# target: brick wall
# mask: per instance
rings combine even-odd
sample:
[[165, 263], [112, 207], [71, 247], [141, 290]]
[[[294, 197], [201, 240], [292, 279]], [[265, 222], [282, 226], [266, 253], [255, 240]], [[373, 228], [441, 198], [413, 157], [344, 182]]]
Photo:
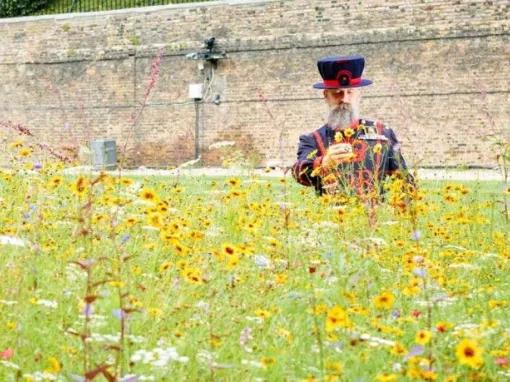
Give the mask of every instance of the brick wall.
[[[0, 120], [23, 124], [33, 132], [35, 141], [47, 143], [55, 148], [83, 144], [97, 138], [115, 138], [120, 149], [126, 145], [129, 165], [161, 166], [176, 165], [194, 157], [196, 107], [188, 97], [188, 85], [209, 79], [206, 99], [199, 106], [200, 143], [207, 163], [216, 164], [221, 153], [207, 149], [213, 142], [233, 139], [241, 151], [260, 165], [279, 163], [289, 164], [294, 161], [298, 136], [322, 125], [327, 110], [319, 92], [310, 86], [320, 80], [315, 61], [324, 55], [361, 53], [367, 59], [364, 77], [374, 80], [374, 85], [363, 89], [362, 117], [380, 119], [392, 126], [402, 141], [405, 154], [411, 164], [426, 166], [458, 165], [493, 166], [496, 158], [490, 142], [499, 137], [509, 138], [510, 112], [508, 105], [510, 82], [510, 4], [507, 0], [473, 1], [406, 0], [322, 1], [225, 0], [208, 3], [165, 6], [108, 12], [0, 20]], [[212, 73], [207, 65], [200, 71], [199, 62], [184, 58], [187, 53], [201, 50], [204, 39], [215, 35], [220, 50], [228, 54]], [[150, 80], [151, 64], [159, 51], [161, 55], [159, 78], [146, 103], [144, 96]], [[12, 138], [12, 132], [3, 127], [0, 136], [5, 144]], [[219, 106], [212, 102], [217, 95], [220, 100]]]

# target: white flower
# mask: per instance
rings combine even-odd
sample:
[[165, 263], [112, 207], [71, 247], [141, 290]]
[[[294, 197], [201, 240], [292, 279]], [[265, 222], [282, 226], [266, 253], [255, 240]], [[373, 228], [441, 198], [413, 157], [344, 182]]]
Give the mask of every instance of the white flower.
[[148, 231], [160, 231], [160, 229], [156, 227], [150, 226], [142, 226], [142, 229]]
[[209, 310], [209, 304], [206, 302], [202, 300], [196, 304], [196, 307], [206, 312], [210, 311]]
[[200, 155], [197, 159], [191, 160], [183, 163], [176, 168], [180, 169], [192, 166], [199, 162], [200, 162], [201, 158]]
[[359, 338], [365, 341], [368, 341], [371, 346], [385, 345], [389, 346], [393, 346], [396, 342], [389, 340], [387, 340], [383, 338], [372, 336], [368, 334], [362, 334]]
[[387, 245], [386, 241], [382, 238], [378, 237], [368, 237], [363, 240], [370, 241], [376, 245], [383, 246], [383, 245]]
[[25, 247], [26, 245], [25, 241], [19, 238], [11, 236], [1, 235], [0, 236], [0, 244], [7, 245], [9, 245], [21, 247]]
[[131, 357], [131, 362], [140, 362], [144, 364], [150, 364], [155, 367], [163, 367], [167, 365], [172, 361], [180, 362], [185, 363], [189, 361], [189, 357], [180, 356], [177, 352], [175, 348], [171, 347], [165, 348], [156, 348], [152, 350], [147, 350], [141, 349], [135, 352]]
[[0, 300], [0, 304], [7, 305], [14, 305], [18, 303], [17, 301], [4, 300]]
[[270, 268], [271, 266], [271, 260], [264, 255], [260, 254], [258, 254], [254, 256], [254, 261], [256, 265], [260, 268]]
[[456, 263], [448, 265], [451, 268], [458, 268], [468, 270], [472, 270], [479, 269], [479, 266], [473, 264], [465, 263]]
[[36, 303], [39, 305], [43, 306], [47, 308], [51, 308], [53, 309], [57, 308], [58, 304], [56, 301], [46, 300], [42, 299], [38, 299]]
[[18, 370], [21, 368], [16, 364], [8, 361], [2, 360], [0, 360], [0, 365], [2, 365], [8, 368], [12, 368], [13, 369]]
[[25, 378], [34, 382], [40, 382], [53, 381], [57, 380], [57, 376], [51, 373], [47, 372], [40, 372], [38, 371], [32, 374], [25, 374], [23, 375]]
[[244, 360], [244, 358], [241, 362], [242, 365], [248, 366], [256, 368], [262, 368], [264, 367], [262, 363], [261, 362], [249, 360]]
[[232, 141], [218, 141], [220, 142], [216, 142], [208, 146], [209, 150], [216, 149], [224, 147], [234, 146], [236, 142]]

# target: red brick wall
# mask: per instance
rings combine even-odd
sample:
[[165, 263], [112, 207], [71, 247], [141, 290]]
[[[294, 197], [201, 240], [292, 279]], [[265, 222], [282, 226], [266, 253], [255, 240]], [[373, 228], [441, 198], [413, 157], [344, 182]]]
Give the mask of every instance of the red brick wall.
[[[220, 153], [205, 149], [218, 140], [234, 140], [240, 151], [260, 165], [271, 163], [293, 163], [299, 134], [321, 126], [327, 110], [319, 92], [310, 86], [319, 79], [315, 61], [323, 55], [360, 53], [366, 57], [365, 76], [375, 82], [364, 90], [361, 114], [368, 118], [378, 118], [392, 126], [402, 140], [405, 154], [412, 164], [424, 166], [457, 165], [493, 166], [496, 158], [490, 142], [496, 137], [509, 137], [510, 109], [508, 105], [510, 69], [510, 5], [508, 1], [384, 1], [380, 0], [350, 1], [260, 1], [222, 1], [191, 5], [167, 6], [89, 14], [0, 20], [0, 120], [20, 123], [32, 130], [37, 140], [59, 147], [63, 144], [83, 144], [96, 138], [115, 138], [120, 149], [127, 141], [129, 165], [164, 166], [175, 165], [194, 158], [195, 107], [188, 97], [188, 84], [203, 81], [207, 71], [200, 72], [197, 61], [187, 60], [184, 54], [201, 49], [204, 39], [215, 35], [220, 49], [227, 51], [227, 58], [218, 64], [200, 113], [201, 143], [205, 163], [218, 164]], [[149, 80], [152, 61], [160, 48], [162, 53], [159, 78], [137, 123], [132, 118], [140, 109]], [[212, 101], [217, 94], [222, 102], [216, 106]], [[4, 143], [12, 138], [2, 131]]]

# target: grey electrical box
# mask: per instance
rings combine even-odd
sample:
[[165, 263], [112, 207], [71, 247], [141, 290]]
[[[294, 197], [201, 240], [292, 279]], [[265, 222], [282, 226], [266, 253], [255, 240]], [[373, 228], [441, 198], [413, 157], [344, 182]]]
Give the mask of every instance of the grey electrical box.
[[116, 144], [115, 140], [109, 139], [101, 139], [90, 142], [92, 165], [96, 170], [112, 170], [116, 168], [117, 157], [116, 148]]

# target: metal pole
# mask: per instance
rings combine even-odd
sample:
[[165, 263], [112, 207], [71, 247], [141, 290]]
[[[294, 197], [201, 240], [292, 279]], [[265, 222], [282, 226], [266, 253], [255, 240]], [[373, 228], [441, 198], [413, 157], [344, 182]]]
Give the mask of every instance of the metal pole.
[[199, 109], [200, 101], [199, 99], [195, 99], [195, 149], [195, 155], [194, 159], [198, 159], [200, 155], [200, 111]]

